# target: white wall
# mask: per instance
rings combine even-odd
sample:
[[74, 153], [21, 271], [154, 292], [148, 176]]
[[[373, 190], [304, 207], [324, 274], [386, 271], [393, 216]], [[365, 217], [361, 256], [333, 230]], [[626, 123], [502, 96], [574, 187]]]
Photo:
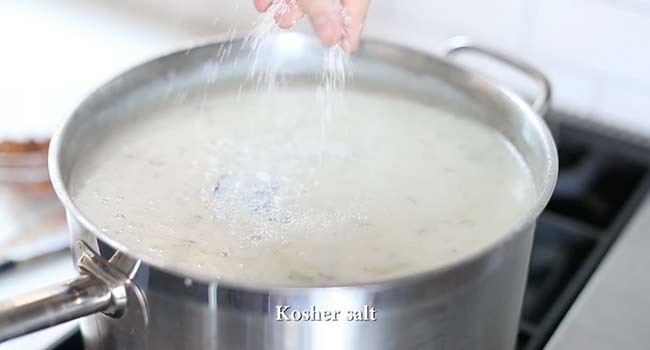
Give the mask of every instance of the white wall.
[[451, 36], [461, 34], [467, 35], [526, 59], [547, 73], [555, 88], [555, 106], [584, 116], [599, 119], [628, 128], [640, 128], [650, 133], [650, 0], [457, 0], [453, 1], [431, 0], [375, 0], [367, 28], [367, 35], [380, 36], [432, 51]]
[[[366, 30], [366, 36], [378, 37], [434, 52], [451, 36], [466, 35], [525, 59], [537, 66], [548, 75], [554, 86], [554, 107], [585, 117], [593, 118], [630, 129], [639, 129], [650, 134], [650, 98], [650, 0], [373, 0]], [[255, 14], [247, 0], [190, 0], [182, 6], [188, 14], [184, 17], [186, 23], [188, 18], [196, 24], [202, 21], [213, 28], [239, 23], [238, 29], [245, 30]], [[168, 8], [174, 6], [175, 0], [156, 0], [157, 4], [166, 3]]]
[[[650, 107], [650, 0], [373, 0], [366, 30], [366, 37], [377, 37], [434, 52], [451, 36], [466, 35], [520, 57], [537, 66], [549, 76], [554, 86], [556, 107], [582, 116], [604, 120], [612, 124], [635, 130], [642, 130], [650, 135], [650, 116], [645, 116]], [[85, 8], [96, 7], [95, 11], [116, 13], [142, 19], [149, 25], [164, 27], [162, 33], [178, 31], [178, 38], [199, 38], [225, 32], [235, 25], [240, 34], [249, 30], [257, 15], [250, 0], [62, 0], [55, 2], [40, 0], [9, 0], [8, 3], [56, 6], [81, 6]], [[165, 43], [178, 41], [172, 34]]]

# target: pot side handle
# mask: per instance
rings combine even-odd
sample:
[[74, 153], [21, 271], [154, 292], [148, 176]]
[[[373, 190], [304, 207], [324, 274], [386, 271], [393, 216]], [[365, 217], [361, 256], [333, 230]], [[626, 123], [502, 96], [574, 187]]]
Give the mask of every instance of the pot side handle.
[[101, 280], [89, 275], [83, 275], [78, 278], [32, 292], [0, 303], [0, 342], [59, 324], [107, 309], [111, 304], [111, 290]]
[[127, 292], [124, 280], [117, 278], [111, 271], [107, 271], [108, 264], [98, 260], [96, 256], [83, 254], [78, 263], [81, 275], [75, 279], [70, 280], [0, 302], [0, 342], [66, 322], [78, 318], [100, 312], [118, 319], [125, 313], [127, 302]]
[[454, 37], [447, 42], [442, 51], [443, 56], [450, 57], [455, 56], [463, 52], [470, 52], [486, 56], [513, 68], [527, 75], [535, 81], [539, 86], [540, 90], [540, 95], [534, 101], [532, 105], [533, 110], [543, 117], [549, 107], [551, 99], [552, 93], [551, 85], [545, 75], [536, 68], [529, 64], [519, 59], [510, 56], [491, 48], [479, 45], [474, 43], [469, 39], [465, 37]]

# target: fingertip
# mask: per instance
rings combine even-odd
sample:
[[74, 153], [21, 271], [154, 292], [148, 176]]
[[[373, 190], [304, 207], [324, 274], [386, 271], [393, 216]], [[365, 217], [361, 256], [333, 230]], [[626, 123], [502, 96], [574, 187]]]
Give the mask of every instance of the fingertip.
[[343, 45], [345, 50], [350, 53], [352, 53], [358, 50], [359, 48], [359, 41], [350, 40], [346, 40], [345, 45]]
[[341, 22], [330, 16], [326, 15], [319, 15], [310, 18], [316, 34], [324, 46], [330, 47], [340, 42], [343, 36], [343, 26]]
[[366, 17], [368, 12], [369, 0], [343, 0], [343, 4], [346, 11], [346, 28], [345, 39], [348, 51], [352, 52], [358, 50], [360, 43], [361, 35]]
[[337, 1], [325, 0], [298, 0], [302, 9], [309, 18], [312, 24], [315, 33], [324, 46], [330, 47], [340, 42], [343, 36], [343, 31], [344, 25], [340, 10], [340, 6]]
[[348, 28], [346, 28], [344, 37], [342, 41], [343, 43], [343, 47], [350, 53], [358, 50], [360, 45], [361, 29], [355, 30]]
[[280, 29], [289, 29], [293, 27], [293, 25], [292, 21], [291, 21], [276, 19], [276, 23]]
[[342, 38], [342, 34], [338, 33], [335, 31], [331, 31], [327, 30], [329, 31], [319, 32], [318, 36], [324, 46], [329, 47], [333, 46], [339, 43], [341, 43], [340, 42]]
[[268, 9], [272, 2], [272, 0], [254, 0], [254, 6], [258, 12], [264, 12]]
[[284, 13], [278, 15], [275, 20], [279, 27], [284, 29], [288, 29], [294, 26], [297, 21], [303, 17], [304, 14], [297, 6], [292, 8], [288, 11]]

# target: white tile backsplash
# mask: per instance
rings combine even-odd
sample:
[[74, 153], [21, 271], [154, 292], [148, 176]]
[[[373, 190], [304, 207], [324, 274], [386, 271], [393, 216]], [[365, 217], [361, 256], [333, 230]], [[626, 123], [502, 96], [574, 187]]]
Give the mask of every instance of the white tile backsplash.
[[487, 1], [465, 0], [448, 1], [432, 0], [412, 0], [408, 1], [394, 0], [373, 1], [366, 26], [366, 35], [383, 38], [403, 43], [407, 45], [424, 49], [434, 50], [446, 39], [461, 34], [470, 34], [475, 38], [483, 42], [503, 48], [516, 50], [518, 43], [518, 29], [521, 25], [520, 15], [523, 11], [525, 0], [497, 0]]
[[550, 81], [553, 87], [553, 99], [552, 104], [561, 108], [566, 112], [573, 114], [584, 116], [592, 115], [596, 113], [594, 102], [597, 100], [600, 93], [602, 82], [601, 78], [592, 74], [588, 69], [576, 65], [564, 64], [553, 60], [535, 59], [530, 62], [542, 69]]
[[650, 132], [650, 119], [643, 116], [650, 108], [650, 14], [650, 0], [501, 0], [487, 1], [467, 0], [453, 1], [431, 0], [385, 0], [373, 2], [366, 35], [405, 43], [410, 46], [432, 51], [446, 39], [459, 34], [466, 35], [520, 57], [534, 64], [548, 75], [554, 87], [554, 107], [630, 129]]
[[[373, 0], [364, 35], [403, 44], [434, 53], [448, 38], [459, 35], [466, 35], [529, 61], [546, 73], [554, 85], [554, 106], [587, 117], [596, 118], [635, 129], [650, 130], [650, 118], [643, 118], [644, 111], [650, 109], [650, 98], [645, 98], [650, 84], [650, 0], [407, 0]], [[125, 10], [153, 13], [170, 25], [184, 28], [193, 27], [195, 33], [202, 35], [225, 30], [235, 23], [240, 33], [247, 30], [256, 16], [250, 0], [190, 0], [180, 3], [174, 0], [111, 0]], [[519, 81], [509, 80], [505, 84], [520, 87]], [[298, 27], [308, 30], [307, 22]]]
[[538, 12], [531, 23], [534, 29], [529, 41], [529, 53], [537, 57], [550, 57], [585, 66], [597, 72], [637, 78], [642, 77], [650, 81], [650, 14], [621, 8], [615, 0], [538, 0]]
[[632, 130], [645, 135], [650, 135], [650, 80], [645, 81], [622, 78], [613, 74], [605, 79], [600, 87], [602, 90], [599, 97], [594, 104], [594, 110], [600, 114], [600, 118], [605, 118], [614, 125], [625, 128], [635, 128]]
[[[644, 118], [645, 111], [650, 109], [650, 98], [646, 97], [650, 88], [650, 0], [407, 0], [373, 0], [365, 31], [366, 37], [377, 37], [435, 53], [444, 41], [453, 36], [465, 35], [531, 62], [547, 74], [554, 85], [554, 101], [556, 107], [583, 115], [611, 121], [618, 124], [626, 123], [635, 129], [650, 130], [650, 118]], [[188, 0], [181, 2], [174, 0], [96, 0], [91, 4], [112, 7], [114, 12], [131, 14], [164, 24], [165, 28], [180, 31], [192, 37], [202, 37], [223, 32], [236, 24], [239, 35], [247, 31], [256, 17], [251, 0]], [[64, 0], [66, 4], [77, 3], [87, 7], [90, 3], [83, 0]], [[298, 28], [309, 29], [308, 23], [302, 23]], [[518, 82], [512, 81], [512, 86], [519, 87]], [[50, 3], [42, 0], [33, 3]]]
[[643, 116], [650, 108], [648, 93], [650, 89], [650, 0], [535, 0], [537, 9], [530, 14], [530, 35], [525, 41], [523, 51], [530, 60], [537, 62], [552, 79], [556, 89], [557, 107], [579, 112], [613, 125], [650, 134], [650, 119]]

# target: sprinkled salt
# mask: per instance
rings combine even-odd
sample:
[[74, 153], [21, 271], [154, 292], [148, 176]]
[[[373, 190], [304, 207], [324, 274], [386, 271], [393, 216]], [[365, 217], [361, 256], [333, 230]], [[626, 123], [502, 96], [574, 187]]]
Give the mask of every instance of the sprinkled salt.
[[[264, 48], [270, 37], [280, 29], [275, 22], [275, 18], [286, 13], [293, 4], [284, 0], [274, 0], [265, 13], [261, 14], [256, 22], [252, 31], [245, 40], [245, 44], [250, 48], [251, 67], [249, 73], [249, 79], [256, 79], [258, 87], [275, 88], [278, 80], [278, 67], [266, 65], [261, 69], [259, 62], [264, 53]], [[345, 28], [342, 42], [324, 49], [321, 88], [325, 96], [330, 96], [336, 90], [344, 87], [348, 76], [349, 53], [344, 47], [348, 45], [345, 38], [350, 20], [349, 16], [339, 0], [331, 0], [336, 2], [339, 7]], [[325, 98], [326, 103], [330, 103], [331, 98]]]

